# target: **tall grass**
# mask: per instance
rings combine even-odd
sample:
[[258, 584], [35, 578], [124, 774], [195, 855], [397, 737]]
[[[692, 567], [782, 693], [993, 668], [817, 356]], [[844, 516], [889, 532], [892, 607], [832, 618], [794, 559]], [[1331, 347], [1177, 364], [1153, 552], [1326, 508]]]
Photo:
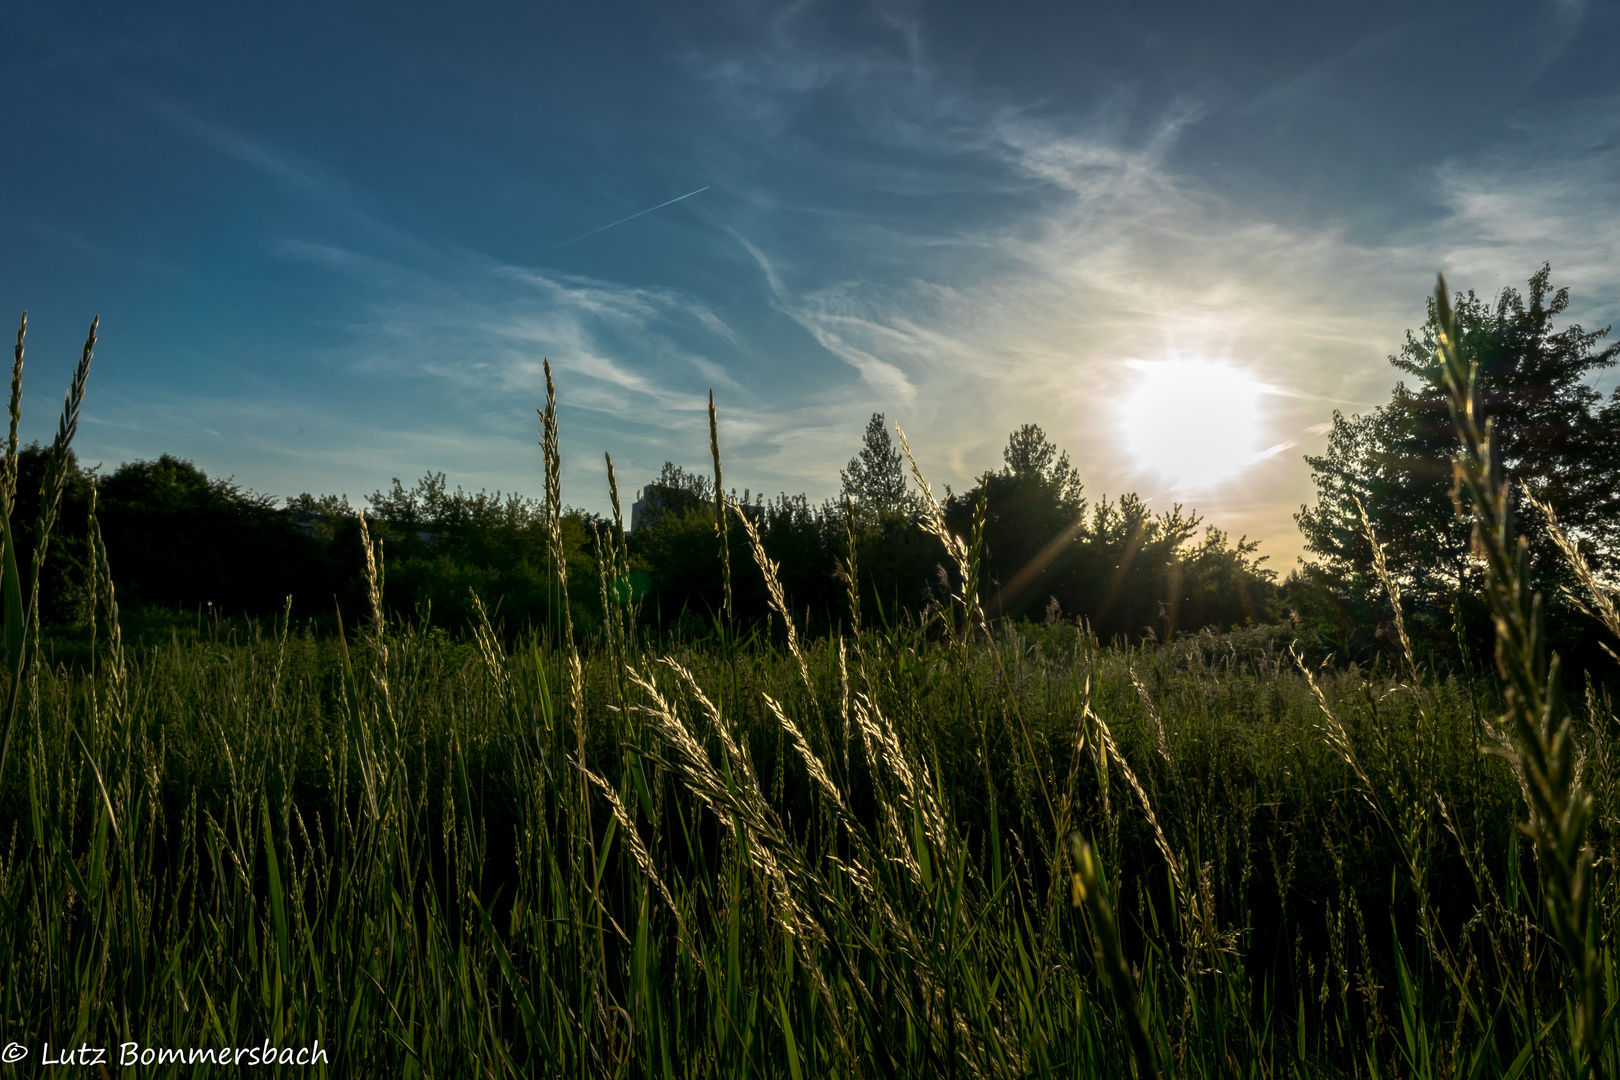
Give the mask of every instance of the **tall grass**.
[[[1514, 718], [1555, 680], [1537, 661], [1524, 587], [1503, 593], [1529, 616], [1525, 687], [1407, 666], [1395, 673], [1306, 667], [1272, 628], [1137, 647], [1104, 645], [1078, 625], [992, 625], [978, 604], [976, 536], [957, 540], [934, 518], [955, 564], [934, 618], [807, 638], [748, 516], [735, 517], [776, 615], [772, 627], [697, 646], [640, 629], [619, 533], [602, 538], [600, 590], [611, 616], [588, 642], [564, 624], [504, 643], [481, 615], [464, 642], [373, 612], [350, 636], [323, 640], [288, 624], [212, 629], [150, 649], [122, 648], [108, 552], [96, 546], [97, 662], [74, 671], [30, 652], [19, 667], [16, 748], [0, 780], [0, 1039], [29, 1048], [17, 1075], [41, 1073], [42, 1045], [177, 1048], [322, 1045], [328, 1074], [433, 1076], [1562, 1077], [1614, 1070], [1610, 1027], [1620, 756], [1608, 700], [1599, 689], [1526, 727]], [[541, 440], [552, 522], [562, 509], [556, 398], [549, 371]], [[235, 1075], [234, 1065], [153, 1063], [149, 1075]], [[366, 544], [371, 595], [380, 598], [381, 557]], [[718, 420], [710, 435], [719, 489]]]

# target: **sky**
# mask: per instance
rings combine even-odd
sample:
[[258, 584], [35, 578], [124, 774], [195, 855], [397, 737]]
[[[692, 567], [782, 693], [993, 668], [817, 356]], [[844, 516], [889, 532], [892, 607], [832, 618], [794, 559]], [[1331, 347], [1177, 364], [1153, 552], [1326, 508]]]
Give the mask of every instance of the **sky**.
[[91, 315], [102, 325], [77, 449], [85, 463], [116, 464], [171, 452], [263, 494], [367, 493], [435, 470], [468, 489], [543, 490], [535, 427], [548, 357], [559, 389], [564, 501], [600, 513], [608, 508], [603, 452], [611, 453], [626, 500], [667, 461], [708, 469], [706, 394], [716, 395], [727, 487], [831, 497], [873, 411], [902, 426], [936, 492], [1000, 467], [1009, 432], [1035, 422], [1072, 458], [1092, 500], [1133, 490], [1164, 511], [1179, 503], [1233, 535], [1249, 535], [1284, 573], [1304, 551], [1291, 516], [1314, 495], [1305, 454], [1322, 453], [1332, 412], [1363, 413], [1386, 401], [1398, 375], [1386, 361], [1423, 317], [1436, 272], [1485, 296], [1526, 281], [1545, 261], [1572, 295], [1569, 319], [1596, 328], [1620, 316], [1620, 4], [1556, 0], [1515, 3], [865, 3], [11, 4], [0, 7], [0, 317], [29, 313], [23, 437], [47, 439]]

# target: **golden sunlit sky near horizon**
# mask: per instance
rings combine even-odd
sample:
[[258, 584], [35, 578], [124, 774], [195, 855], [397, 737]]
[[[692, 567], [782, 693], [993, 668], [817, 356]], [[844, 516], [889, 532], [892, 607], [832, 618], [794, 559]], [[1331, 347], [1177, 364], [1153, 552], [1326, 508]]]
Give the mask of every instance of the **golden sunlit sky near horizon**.
[[1421, 321], [1436, 271], [1483, 295], [1524, 282], [1544, 261], [1573, 293], [1572, 320], [1599, 327], [1620, 314], [1620, 69], [1611, 58], [1620, 12], [1615, 3], [1210, 5], [1142, 0], [1116, 5], [872, 3], [405, 6], [10, 5], [0, 15], [7, 53], [0, 295], [30, 319], [26, 437], [44, 437], [90, 314], [102, 315], [102, 337], [78, 448], [88, 463], [177, 454], [264, 493], [365, 493], [439, 469], [466, 488], [542, 489], [533, 409], [543, 396], [541, 357], [558, 371], [566, 501], [605, 511], [604, 449], [627, 488], [651, 479], [665, 460], [706, 469], [706, 392], [719, 402], [728, 486], [830, 497], [872, 411], [903, 425], [935, 487], [968, 488], [1022, 423], [1037, 422], [1075, 462], [1091, 499], [1135, 491], [1163, 510], [1178, 502], [1234, 535], [1249, 534], [1284, 572], [1302, 552], [1291, 514], [1313, 495], [1303, 455], [1321, 452], [1332, 411], [1363, 412], [1385, 401], [1398, 375], [1384, 360]]

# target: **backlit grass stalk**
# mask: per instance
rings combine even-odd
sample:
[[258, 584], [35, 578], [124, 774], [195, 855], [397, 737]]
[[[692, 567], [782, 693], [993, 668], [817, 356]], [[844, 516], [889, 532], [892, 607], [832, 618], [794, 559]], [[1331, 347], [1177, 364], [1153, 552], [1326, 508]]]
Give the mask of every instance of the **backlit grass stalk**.
[[126, 715], [128, 670], [124, 648], [119, 608], [110, 560], [96, 511], [98, 487], [92, 484], [88, 517], [89, 538], [91, 542], [90, 567], [87, 577], [90, 581], [89, 598], [93, 665], [96, 627], [96, 609], [98, 604], [104, 608], [107, 631], [107, 662], [104, 666], [108, 687], [107, 711], [122, 723]]
[[629, 578], [630, 571], [628, 548], [628, 535], [624, 527], [620, 498], [611, 454], [605, 452], [604, 456], [613, 518], [613, 524], [611, 536], [609, 573], [615, 585], [614, 597], [621, 615], [620, 628], [623, 632], [628, 626], [628, 613], [632, 610], [635, 599]]
[[562, 534], [563, 505], [560, 490], [560, 454], [555, 386], [548, 358], [543, 363], [546, 388], [546, 407], [541, 413], [542, 446], [544, 459], [548, 549], [557, 585], [558, 625], [560, 629], [560, 647], [564, 660], [563, 690], [570, 716], [579, 728], [583, 740], [583, 675], [573, 627], [568, 591], [566, 552]]
[[954, 564], [960, 579], [960, 588], [953, 598], [962, 607], [962, 619], [960, 625], [953, 616], [949, 625], [960, 649], [964, 649], [974, 630], [981, 629], [987, 640], [992, 638], [978, 592], [979, 542], [982, 538], [984, 510], [984, 490], [983, 486], [974, 524], [974, 542], [970, 545], [951, 531], [946, 523], [943, 509], [921, 471], [904, 432], [896, 423], [896, 431], [901, 448], [909, 464], [912, 476], [923, 496], [923, 528], [939, 540]]
[[[1600, 622], [1612, 637], [1620, 642], [1620, 613], [1608, 588], [1599, 582], [1579, 546], [1565, 531], [1552, 507], [1525, 490], [1524, 497], [1546, 520], [1549, 535], [1587, 593], [1584, 601], [1566, 589], [1564, 595], [1578, 610]], [[1600, 641], [1599, 645], [1619, 662], [1620, 657], [1608, 643]]]
[[21, 317], [14, 348], [14, 362], [11, 375], [9, 401], [9, 431], [3, 468], [0, 472], [0, 511], [9, 516], [15, 498], [18, 475], [18, 430], [20, 422], [20, 407], [25, 338], [27, 326], [27, 314], [25, 310]]
[[[70, 469], [69, 453], [84, 399], [100, 318], [94, 316], [67, 391], [58, 427], [47, 457], [34, 536], [31, 583], [26, 607], [22, 601], [17, 542], [11, 519], [18, 479], [17, 426], [20, 419], [21, 376], [26, 320], [24, 312], [15, 347], [10, 400], [10, 432], [3, 471], [4, 499], [0, 503], [0, 605], [3, 609], [4, 648], [7, 670], [3, 673], [6, 686], [0, 705], [4, 710], [4, 733], [0, 737], [0, 782], [4, 781], [5, 767], [18, 714], [24, 678], [29, 669], [27, 643], [32, 632], [37, 653], [39, 637], [39, 594], [44, 565]], [[37, 698], [37, 681], [30, 683], [31, 690]]]
[[1147, 1080], [1157, 1080], [1160, 1074], [1157, 1058], [1147, 1027], [1134, 975], [1124, 954], [1120, 931], [1107, 895], [1105, 878], [1091, 846], [1076, 835], [1070, 838], [1074, 863], [1073, 881], [1073, 904], [1078, 907], [1083, 904], [1089, 916], [1095, 962], [1104, 975], [1117, 1001], [1139, 1076]]
[[855, 508], [849, 495], [845, 493], [843, 500], [845, 515], [846, 558], [843, 565], [837, 567], [835, 574], [843, 580], [846, 585], [849, 623], [852, 636], [859, 640], [861, 627], [859, 579], [857, 551], [857, 530]]
[[1052, 846], [1049, 850], [1055, 882], [1057, 866], [1061, 859], [1064, 825], [1050, 794], [1041, 760], [1037, 756], [1001, 653], [997, 647], [979, 597], [978, 583], [987, 513], [987, 485], [981, 485], [973, 521], [971, 543], [967, 543], [950, 531], [946, 523], [943, 510], [922, 473], [903, 430], [896, 424], [898, 440], [922, 495], [925, 514], [922, 525], [942, 543], [955, 564], [961, 579], [961, 587], [955, 598], [964, 612], [959, 629], [953, 616], [950, 624], [965, 662], [968, 644], [975, 626], [982, 631], [1009, 693], [1008, 697], [1017, 718], [1029, 768], [1033, 771], [1043, 798], [1052, 830]]
[[1458, 512], [1473, 515], [1473, 550], [1484, 571], [1486, 592], [1496, 628], [1496, 657], [1513, 744], [1510, 753], [1524, 771], [1530, 821], [1523, 827], [1538, 851], [1546, 930], [1564, 952], [1575, 1009], [1572, 1037], [1576, 1077], [1601, 1076], [1604, 1032], [1605, 992], [1601, 955], [1592, 940], [1593, 853], [1585, 838], [1592, 802], [1578, 782], [1573, 722], [1561, 700], [1559, 658], [1548, 658], [1543, 632], [1544, 604], [1531, 585], [1528, 541], [1516, 531], [1510, 482], [1504, 474], [1493, 422], [1478, 415], [1476, 393], [1477, 363], [1463, 358], [1455, 313], [1443, 275], [1436, 286], [1439, 382], [1446, 392], [1462, 451], [1454, 463]]
[[740, 506], [733, 503], [731, 507], [741, 522], [753, 556], [766, 585], [771, 607], [781, 619], [785, 628], [790, 653], [797, 662], [806, 690], [813, 698], [815, 691], [810, 679], [809, 670], [800, 644], [795, 622], [788, 608], [780, 578], [778, 564], [765, 552], [757, 528]]
[[76, 431], [84, 397], [99, 325], [99, 315], [92, 320], [78, 363], [75, 368], [65, 398], [57, 429], [48, 454], [45, 474], [41, 488], [41, 502], [35, 534], [29, 607], [34, 616], [37, 631], [39, 587], [48, 547], [70, 471], [69, 452]]
[[1356, 497], [1355, 502], [1363, 529], [1372, 551], [1375, 573], [1391, 603], [1394, 622], [1409, 676], [1416, 685], [1418, 676], [1413, 648], [1405, 626], [1404, 613], [1399, 585], [1389, 570], [1383, 546], [1379, 541], [1361, 499]]
[[725, 510], [727, 501], [724, 493], [718, 437], [717, 414], [712, 388], [709, 392], [708, 411], [710, 446], [714, 469], [715, 499], [715, 529], [720, 548], [723, 586], [722, 612], [729, 621], [733, 611], [731, 566], [729, 555], [729, 523]]

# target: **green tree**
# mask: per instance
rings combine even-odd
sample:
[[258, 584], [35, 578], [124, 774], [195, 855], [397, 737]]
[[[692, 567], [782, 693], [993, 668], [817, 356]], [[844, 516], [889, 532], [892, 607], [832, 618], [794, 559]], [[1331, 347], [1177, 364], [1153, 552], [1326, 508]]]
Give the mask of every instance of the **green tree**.
[[[1436, 371], [1437, 307], [1431, 298], [1424, 327], [1388, 359], [1400, 371], [1417, 378], [1416, 389], [1398, 382], [1387, 405], [1348, 418], [1335, 411], [1326, 454], [1308, 457], [1318, 498], [1314, 506], [1302, 506], [1296, 518], [1309, 550], [1322, 561], [1312, 573], [1318, 584], [1361, 606], [1383, 603], [1356, 500], [1363, 505], [1410, 608], [1437, 633], [1450, 626], [1455, 598], [1477, 594], [1482, 583], [1469, 552], [1470, 524], [1454, 504], [1451, 462], [1456, 436]], [[1527, 490], [1552, 508], [1600, 569], [1613, 569], [1620, 546], [1620, 395], [1606, 400], [1588, 383], [1594, 374], [1615, 364], [1620, 344], [1597, 348], [1610, 328], [1588, 331], [1577, 325], [1555, 330], [1555, 322], [1569, 307], [1569, 290], [1552, 288], [1550, 267], [1545, 265], [1528, 281], [1528, 302], [1515, 288], [1502, 289], [1493, 305], [1470, 292], [1455, 299], [1463, 357], [1478, 367], [1478, 407], [1493, 424], [1502, 463], [1517, 492]], [[1544, 594], [1552, 595], [1565, 572], [1548, 539], [1544, 521], [1520, 501], [1520, 522], [1530, 541], [1534, 568]]]
[[1062, 614], [1083, 618], [1102, 637], [1164, 634], [1207, 626], [1228, 626], [1271, 618], [1276, 587], [1254, 542], [1208, 527], [1201, 542], [1195, 541], [1202, 520], [1178, 505], [1156, 514], [1134, 493], [1088, 505], [1077, 470], [1038, 425], [1026, 424], [1010, 434], [1002, 471], [986, 473], [972, 490], [947, 500], [947, 524], [960, 535], [968, 535], [981, 493], [986, 501], [984, 602], [991, 617], [1040, 618]]
[[331, 564], [321, 543], [298, 527], [295, 519], [275, 507], [275, 498], [242, 488], [230, 478], [212, 478], [191, 462], [166, 454], [157, 459], [123, 463], [101, 482], [98, 511], [121, 601], [127, 607], [151, 606], [184, 610], [211, 608], [226, 616], [279, 614], [286, 597], [293, 594], [299, 614], [328, 611], [347, 568]]
[[1009, 443], [1003, 453], [1005, 465], [1003, 476], [1042, 487], [1061, 504], [1077, 513], [1085, 506], [1081, 495], [1083, 487], [1065, 452], [1060, 452], [1037, 424], [1025, 424], [1009, 435]]
[[885, 422], [884, 413], [873, 413], [864, 432], [861, 450], [840, 473], [843, 495], [851, 501], [860, 513], [870, 518], [906, 515], [915, 510], [914, 497], [909, 490], [901, 453], [896, 449]]
[[1065, 452], [1060, 452], [1037, 424], [1026, 424], [1010, 434], [1001, 472], [986, 472], [974, 489], [947, 499], [946, 516], [952, 530], [966, 537], [981, 493], [986, 498], [986, 581], [996, 583], [986, 596], [992, 616], [1026, 614], [1044, 609], [1049, 597], [1064, 593], [1065, 568], [1072, 558], [1072, 543], [1085, 533], [1086, 509], [1083, 487]]
[[[512, 493], [449, 489], [444, 473], [429, 472], [410, 489], [394, 478], [390, 489], [369, 495], [372, 536], [384, 539], [387, 564], [385, 600], [394, 613], [408, 615], [429, 611], [435, 624], [459, 630], [472, 624], [475, 614], [469, 589], [476, 591], [498, 622], [510, 630], [549, 624], [553, 613], [555, 572], [547, 544], [544, 502]], [[596, 576], [591, 529], [607, 524], [583, 511], [565, 507], [560, 521], [569, 581], [588, 583], [571, 597], [569, 610], [576, 632], [584, 632], [597, 622]]]

